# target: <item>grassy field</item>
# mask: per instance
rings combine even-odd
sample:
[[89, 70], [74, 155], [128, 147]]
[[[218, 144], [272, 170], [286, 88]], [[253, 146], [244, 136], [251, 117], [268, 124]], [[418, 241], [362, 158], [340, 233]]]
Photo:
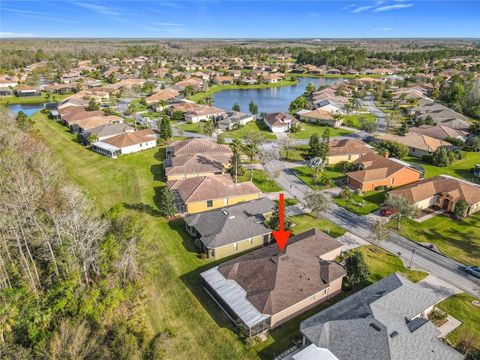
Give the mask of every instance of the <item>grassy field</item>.
[[[301, 167], [296, 167], [292, 169], [295, 173], [297, 177], [307, 184], [310, 187], [315, 190], [322, 189], [326, 187], [317, 183], [314, 178], [315, 170], [307, 166], [299, 166]], [[333, 181], [341, 180], [345, 176], [343, 171], [333, 166], [327, 166], [318, 176], [320, 182], [322, 174]]]
[[[458, 261], [467, 265], [478, 265], [480, 257], [480, 238], [479, 234], [480, 224], [480, 212], [465, 218], [461, 221], [455, 221], [447, 215], [438, 215], [420, 223], [410, 220], [402, 220], [400, 234], [414, 241], [419, 242], [432, 243], [436, 245], [442, 253]], [[390, 226], [394, 227], [395, 223]]]
[[341, 198], [335, 198], [334, 200], [336, 204], [358, 215], [366, 215], [379, 209], [380, 205], [382, 204], [385, 199], [384, 191], [371, 191], [361, 195], [352, 195], [351, 201], [347, 201]]
[[66, 128], [38, 113], [35, 117], [37, 133], [53, 150], [66, 174], [70, 178], [94, 198], [100, 212], [104, 212], [117, 203], [123, 203], [128, 210], [137, 212], [146, 223], [147, 231], [151, 236], [147, 244], [142, 244], [142, 263], [146, 281], [146, 297], [149, 304], [149, 316], [154, 328], [158, 331], [170, 330], [173, 334], [171, 338], [164, 341], [165, 359], [257, 359], [258, 355], [255, 350], [247, 348], [236, 336], [229, 321], [202, 289], [199, 279], [199, 273], [217, 264], [200, 259], [191, 240], [185, 232], [181, 221], [168, 222], [157, 214], [156, 206], [158, 190], [164, 185], [162, 181], [162, 161], [164, 154], [164, 149], [153, 149], [112, 160], [84, 148], [75, 141], [75, 136], [69, 133]]
[[189, 97], [189, 101], [190, 100], [197, 102], [204, 99], [209, 96], [221, 91], [225, 90], [258, 89], [273, 88], [277, 87], [290, 86], [297, 84], [297, 81], [289, 81], [285, 80], [277, 83], [271, 84], [244, 85], [215, 85], [211, 86], [208, 90], [204, 92], [200, 92]]
[[290, 161], [302, 161], [306, 159], [308, 155], [309, 146], [307, 145], [300, 145], [288, 151], [288, 159], [287, 156], [287, 152], [283, 150], [280, 151], [280, 155], [282, 159]]
[[200, 123], [183, 123], [175, 127], [177, 127], [177, 128], [187, 132], [197, 133], [200, 134], [202, 133], [200, 125]]
[[[263, 192], [277, 192], [282, 190], [282, 188], [278, 186], [274, 180], [269, 178], [268, 174], [264, 171], [258, 170], [253, 170], [253, 183]], [[238, 178], [238, 182], [242, 182], [249, 181], [251, 174], [250, 170], [245, 169], [244, 175]]]
[[[33, 105], [46, 103], [47, 102], [46, 98], [42, 95], [38, 96], [30, 96], [22, 97], [10, 96], [0, 97], [0, 106], [5, 106], [17, 104]], [[56, 101], [60, 101], [72, 95], [72, 94], [63, 95], [55, 94]]]
[[360, 118], [364, 118], [368, 121], [371, 122], [376, 122], [376, 120], [375, 116], [369, 113], [365, 113], [367, 114], [362, 114], [346, 115], [342, 117], [344, 121], [343, 120], [343, 125], [350, 127], [356, 128], [361, 130]]
[[295, 226], [291, 229], [294, 234], [299, 234], [305, 231], [313, 228], [317, 228], [328, 234], [333, 237], [337, 237], [343, 235], [347, 231], [326, 219], [322, 218], [318, 219], [308, 214], [293, 216], [292, 220]]
[[463, 154], [465, 155], [463, 159], [454, 162], [451, 166], [447, 167], [438, 167], [427, 163], [418, 158], [413, 157], [409, 156], [404, 159], [405, 161], [413, 163], [417, 163], [423, 167], [426, 171], [425, 178], [428, 178], [443, 174], [471, 181], [477, 181], [478, 183], [478, 178], [474, 178], [473, 171], [475, 164], [480, 164], [480, 153], [466, 152]]
[[[472, 303], [475, 299], [474, 297], [468, 294], [463, 293], [452, 296], [436, 306], [443, 311], [461, 321], [462, 325], [449, 334], [446, 339], [455, 346], [458, 346], [462, 335], [465, 332], [469, 332], [475, 335], [480, 340], [480, 309], [474, 306]], [[477, 356], [480, 356], [480, 342], [477, 346]], [[478, 357], [473, 357], [473, 358], [478, 359]]]
[[311, 135], [315, 133], [320, 136], [323, 134], [324, 129], [328, 128], [330, 131], [330, 136], [331, 138], [348, 135], [352, 133], [352, 132], [344, 129], [325, 126], [319, 125], [318, 124], [301, 122], [300, 125], [302, 129], [299, 132], [291, 134], [291, 137], [297, 139], [309, 139]]
[[251, 121], [241, 128], [237, 130], [227, 131], [223, 133], [225, 138], [239, 139], [243, 138], [246, 134], [254, 132], [261, 132], [266, 140], [275, 140], [278, 138], [274, 134], [269, 131], [262, 121]]

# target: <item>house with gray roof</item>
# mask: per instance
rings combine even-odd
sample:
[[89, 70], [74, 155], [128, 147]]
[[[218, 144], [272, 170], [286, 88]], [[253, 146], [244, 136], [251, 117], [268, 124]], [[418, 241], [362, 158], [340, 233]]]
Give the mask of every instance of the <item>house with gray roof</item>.
[[186, 230], [195, 240], [195, 245], [207, 254], [208, 258], [216, 260], [251, 249], [271, 244], [273, 239], [271, 235], [272, 230], [264, 225], [265, 217], [272, 213], [274, 208], [274, 202], [267, 198], [261, 198], [259, 199], [201, 213], [186, 216], [184, 220], [186, 224]]
[[132, 133], [136, 130], [134, 128], [125, 123], [109, 123], [92, 128], [85, 131], [77, 134], [78, 140], [81, 144], [87, 145], [91, 136], [96, 137], [97, 141], [101, 141], [110, 137], [126, 133]]
[[243, 126], [250, 122], [255, 120], [257, 116], [236, 111], [227, 111], [226, 113], [219, 116], [215, 119], [218, 128], [224, 130], [231, 130], [237, 127]]
[[300, 330], [304, 336], [302, 349], [290, 357], [295, 360], [319, 360], [325, 358], [318, 356], [310, 356], [325, 348], [333, 356], [328, 359], [347, 360], [415, 360], [419, 359], [440, 360], [459, 360], [464, 358], [461, 354], [438, 339], [440, 332], [428, 318], [428, 314], [432, 311], [435, 305], [442, 300], [442, 295], [432, 289], [425, 288], [411, 282], [398, 274], [392, 274], [302, 322], [300, 326]]

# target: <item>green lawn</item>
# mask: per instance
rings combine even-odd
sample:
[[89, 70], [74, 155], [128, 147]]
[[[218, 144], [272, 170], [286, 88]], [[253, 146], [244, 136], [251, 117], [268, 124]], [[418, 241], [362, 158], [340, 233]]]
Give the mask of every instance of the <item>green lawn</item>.
[[[278, 186], [274, 180], [269, 178], [268, 174], [264, 171], [258, 170], [253, 170], [253, 183], [263, 192], [277, 192], [282, 190], [282, 188]], [[238, 180], [240, 182], [249, 181], [251, 174], [250, 170], [246, 169], [245, 168], [243, 176], [239, 177]]]
[[334, 199], [335, 203], [340, 206], [358, 215], [366, 215], [379, 209], [381, 204], [385, 201], [385, 196], [383, 191], [371, 191], [361, 195], [352, 195], [351, 200], [347, 201], [339, 197]]
[[299, 132], [291, 134], [292, 137], [296, 139], [309, 139], [311, 135], [315, 133], [320, 136], [321, 136], [325, 128], [329, 128], [330, 132], [330, 137], [332, 138], [340, 136], [344, 136], [352, 133], [352, 132], [344, 129], [325, 126], [320, 125], [312, 123], [301, 122], [300, 124], [302, 129]]
[[[475, 299], [474, 297], [468, 294], [463, 293], [451, 296], [436, 306], [443, 311], [461, 321], [462, 325], [449, 334], [446, 339], [455, 346], [458, 346], [462, 335], [465, 331], [474, 334], [480, 340], [480, 309], [472, 304]], [[477, 359], [480, 357], [480, 342], [477, 346], [477, 357], [471, 357]]]
[[156, 204], [158, 191], [164, 185], [162, 181], [162, 161], [165, 150], [157, 148], [115, 159], [107, 158], [84, 148], [75, 141], [75, 136], [69, 133], [66, 128], [38, 113], [35, 117], [37, 133], [53, 150], [67, 176], [94, 198], [100, 212], [104, 212], [117, 203], [124, 203], [127, 208], [138, 213], [145, 221], [149, 238], [148, 244], [140, 244], [142, 251], [142, 266], [146, 281], [146, 300], [149, 305], [149, 318], [155, 331], [170, 330], [174, 335], [163, 342], [164, 359], [259, 359], [254, 349], [247, 348], [236, 336], [229, 321], [202, 289], [199, 279], [199, 273], [217, 264], [203, 260], [199, 257], [191, 240], [185, 232], [181, 221], [168, 222], [162, 217], [158, 216]]
[[228, 131], [224, 132], [224, 138], [234, 138], [239, 139], [243, 138], [246, 134], [254, 132], [258, 132], [262, 133], [266, 140], [275, 140], [278, 138], [274, 134], [269, 131], [262, 121], [251, 121], [241, 128], [237, 130]]
[[[480, 224], [480, 212], [465, 218], [461, 221], [455, 221], [447, 215], [438, 215], [420, 223], [410, 220], [402, 220], [400, 234], [414, 241], [435, 244], [443, 254], [467, 265], [478, 265], [480, 257], [480, 238], [479, 234]], [[396, 225], [392, 223], [392, 228]]]
[[292, 169], [298, 178], [300, 179], [313, 189], [316, 190], [322, 189], [330, 187], [329, 185], [324, 185], [320, 183], [321, 181], [322, 174], [327, 178], [333, 181], [341, 180], [345, 175], [343, 171], [333, 166], [327, 166], [318, 176], [318, 181], [316, 182], [314, 178], [315, 170], [307, 166], [300, 166]]
[[[17, 104], [21, 104], [32, 105], [45, 103], [47, 102], [46, 98], [42, 95], [38, 96], [30, 96], [22, 97], [10, 96], [0, 97], [0, 106], [5, 106]], [[55, 94], [56, 101], [60, 101], [72, 95], [72, 94], [63, 95]]]
[[175, 126], [179, 129], [189, 132], [201, 134], [202, 132], [200, 125], [200, 123], [182, 123], [181, 125]]
[[211, 86], [208, 90], [204, 92], [200, 92], [187, 98], [190, 100], [197, 102], [204, 99], [209, 96], [221, 91], [225, 90], [260, 89], [288, 86], [297, 85], [297, 80], [291, 81], [287, 80], [272, 84], [243, 85], [215, 85]]
[[299, 234], [305, 231], [313, 228], [317, 228], [330, 235], [333, 237], [337, 237], [343, 235], [347, 231], [326, 219], [322, 218], [318, 219], [308, 214], [293, 216], [292, 220], [295, 226], [291, 229], [294, 234]]
[[288, 151], [288, 159], [287, 156], [287, 152], [283, 150], [280, 151], [280, 155], [282, 159], [290, 161], [301, 161], [305, 160], [308, 156], [309, 145], [300, 145]]
[[367, 114], [362, 114], [346, 115], [342, 117], [344, 121], [343, 125], [354, 128], [361, 129], [360, 120], [360, 118], [364, 118], [368, 120], [370, 122], [376, 122], [376, 120], [375, 116], [369, 113]]
[[416, 163], [422, 166], [426, 170], [425, 178], [428, 178], [443, 174], [471, 181], [478, 181], [478, 178], [473, 177], [473, 170], [476, 164], [480, 164], [480, 153], [466, 152], [465, 151], [463, 159], [456, 161], [449, 167], [439, 167], [426, 163], [420, 159], [415, 157], [409, 156], [403, 159], [406, 161], [412, 163]]
[[[295, 205], [299, 203], [299, 201], [295, 198], [285, 198], [284, 200], [284, 204], [286, 207]], [[274, 200], [275, 203], [279, 204], [279, 200]]]

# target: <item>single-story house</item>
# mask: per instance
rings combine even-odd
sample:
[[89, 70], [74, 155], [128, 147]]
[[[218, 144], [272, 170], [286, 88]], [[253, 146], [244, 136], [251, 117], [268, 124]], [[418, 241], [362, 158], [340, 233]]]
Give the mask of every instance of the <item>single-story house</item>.
[[186, 225], [186, 230], [195, 240], [196, 246], [206, 253], [209, 259], [217, 260], [229, 256], [240, 253], [247, 250], [268, 245], [274, 240], [270, 233], [273, 231], [264, 225], [264, 219], [274, 211], [274, 202], [268, 198], [262, 198], [201, 213], [189, 215], [184, 218]]
[[191, 214], [223, 207], [241, 202], [253, 200], [259, 198], [261, 192], [252, 182], [234, 183], [232, 179], [229, 175], [217, 175], [215, 176], [204, 176], [168, 181], [167, 185], [171, 191], [175, 194], [177, 211], [179, 214], [186, 213]]
[[77, 90], [77, 85], [75, 84], [50, 84], [52, 85], [47, 85], [45, 88], [46, 91], [54, 93], [63, 94], [69, 92], [76, 92]]
[[397, 272], [357, 292], [300, 323], [300, 331], [303, 335], [303, 347], [290, 357], [294, 360], [312, 360], [316, 359], [335, 360], [403, 360], [407, 359], [460, 360], [464, 357], [458, 352], [439, 339], [440, 330], [427, 318], [436, 305], [443, 300], [442, 293], [409, 281]]
[[280, 82], [284, 79], [285, 75], [282, 73], [270, 73], [272, 74], [268, 74], [263, 77], [265, 81], [266, 81], [269, 83], [276, 83]]
[[313, 101], [315, 108], [334, 114], [344, 114], [346, 113], [344, 105], [348, 102], [348, 99], [343, 97], [337, 96], [321, 96], [323, 97], [314, 98]]
[[165, 101], [167, 102], [172, 100], [179, 96], [179, 92], [173, 89], [163, 89], [145, 98], [146, 103], [149, 105], [153, 104], [157, 104], [160, 102]]
[[179, 112], [183, 114], [189, 111], [201, 109], [202, 106], [193, 102], [189, 101], [178, 101], [180, 102], [176, 102], [169, 104], [168, 111], [171, 117], [175, 112]]
[[346, 272], [342, 266], [334, 261], [340, 255], [342, 244], [325, 233], [317, 229], [311, 229], [289, 239], [285, 249], [281, 252], [277, 244], [269, 245], [224, 263], [201, 274], [204, 288], [231, 320], [249, 336], [254, 336], [274, 328], [315, 306], [333, 297], [341, 292], [342, 282]]
[[227, 153], [198, 153], [194, 154], [190, 154], [172, 157], [167, 166], [165, 166], [165, 175], [168, 181], [203, 176], [207, 176], [222, 175], [226, 173], [231, 157], [231, 155]]
[[0, 96], [13, 96], [14, 94], [12, 90], [8, 87], [0, 87]]
[[185, 121], [189, 123], [197, 123], [201, 121], [215, 120], [219, 116], [225, 114], [225, 110], [211, 106], [207, 105], [203, 105], [199, 108], [187, 111], [184, 115]]
[[72, 132], [77, 133], [81, 133], [94, 128], [107, 124], [122, 123], [123, 119], [120, 117], [112, 115], [110, 116], [106, 116], [104, 114], [100, 115], [87, 117], [77, 120], [70, 124], [70, 128]]
[[125, 133], [104, 139], [104, 140], [92, 143], [92, 149], [99, 153], [112, 158], [116, 158], [121, 155], [128, 154], [156, 147], [156, 135], [151, 129], [146, 129], [133, 132], [134, 133]]
[[381, 186], [390, 187], [397, 187], [413, 183], [421, 179], [423, 175], [421, 170], [413, 168], [410, 164], [400, 160], [392, 158], [390, 159], [379, 155], [373, 152], [369, 152], [351, 163], [354, 167], [354, 171], [346, 173], [347, 179], [347, 184], [352, 187], [364, 191], [369, 191]]
[[288, 132], [293, 125], [298, 124], [298, 120], [293, 116], [289, 114], [285, 113], [268, 113], [263, 115], [263, 120], [266, 126], [274, 133], [283, 133]]
[[351, 162], [356, 160], [367, 153], [373, 151], [371, 147], [362, 141], [355, 139], [341, 139], [339, 140], [331, 140], [329, 143], [329, 147], [327, 157], [328, 164], [333, 165], [345, 161]]
[[234, 84], [235, 78], [232, 76], [217, 76], [212, 79], [213, 84], [214, 83], [220, 85], [229, 85]]
[[448, 138], [460, 139], [460, 140], [464, 141], [469, 137], [469, 132], [461, 130], [454, 129], [443, 125], [421, 125], [423, 126], [409, 128], [409, 131], [415, 133], [428, 136], [440, 140], [445, 140]]
[[298, 113], [300, 120], [308, 122], [316, 123], [330, 126], [336, 128], [340, 127], [344, 121], [341, 119], [335, 119], [331, 112], [321, 109], [316, 109], [311, 111], [299, 111]]
[[230, 146], [222, 144], [218, 144], [213, 140], [198, 138], [191, 139], [175, 141], [168, 145], [166, 151], [166, 156], [168, 160], [175, 156], [179, 156], [200, 154], [213, 154], [220, 153], [224, 154], [229, 157], [233, 156]]
[[219, 116], [215, 119], [218, 128], [224, 130], [230, 130], [237, 126], [243, 126], [247, 124], [247, 123], [256, 119], [255, 115], [234, 111], [228, 111], [224, 114]]
[[38, 87], [30, 86], [17, 86], [15, 90], [16, 93], [18, 97], [35, 96], [41, 95], [40, 94], [40, 90]]
[[87, 130], [83, 132], [78, 133], [77, 137], [79, 142], [85, 145], [89, 144], [89, 138], [92, 136], [96, 137], [97, 141], [101, 141], [107, 138], [121, 134], [126, 133], [130, 133], [135, 131], [135, 129], [124, 123], [109, 123], [107, 124], [101, 125]]
[[465, 200], [468, 206], [466, 215], [470, 215], [476, 212], [480, 211], [480, 185], [463, 180], [458, 179], [445, 175], [441, 175], [426, 179], [396, 189], [389, 192], [389, 196], [401, 196], [409, 200], [421, 209], [426, 209], [430, 207], [439, 207], [449, 212], [453, 212], [458, 201]]
[[390, 134], [382, 134], [377, 137], [380, 140], [392, 141], [398, 143], [402, 144], [408, 147], [410, 155], [421, 158], [425, 155], [429, 155], [441, 147], [449, 148], [451, 149], [455, 148], [452, 144], [432, 137], [414, 132], [410, 132], [403, 136], [396, 135]]

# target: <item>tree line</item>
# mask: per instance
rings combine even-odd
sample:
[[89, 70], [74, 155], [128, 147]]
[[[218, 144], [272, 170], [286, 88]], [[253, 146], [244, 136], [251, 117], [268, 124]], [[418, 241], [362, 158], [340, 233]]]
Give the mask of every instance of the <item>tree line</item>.
[[31, 128], [20, 129], [4, 108], [0, 114], [0, 358], [5, 359], [156, 359], [161, 353], [161, 340], [169, 334], [155, 334], [146, 318], [142, 280], [142, 270], [137, 261], [141, 244], [145, 242], [144, 225], [138, 217], [130, 214], [121, 206], [116, 206], [106, 214], [98, 216], [89, 196], [68, 183], [46, 147], [36, 137]]

